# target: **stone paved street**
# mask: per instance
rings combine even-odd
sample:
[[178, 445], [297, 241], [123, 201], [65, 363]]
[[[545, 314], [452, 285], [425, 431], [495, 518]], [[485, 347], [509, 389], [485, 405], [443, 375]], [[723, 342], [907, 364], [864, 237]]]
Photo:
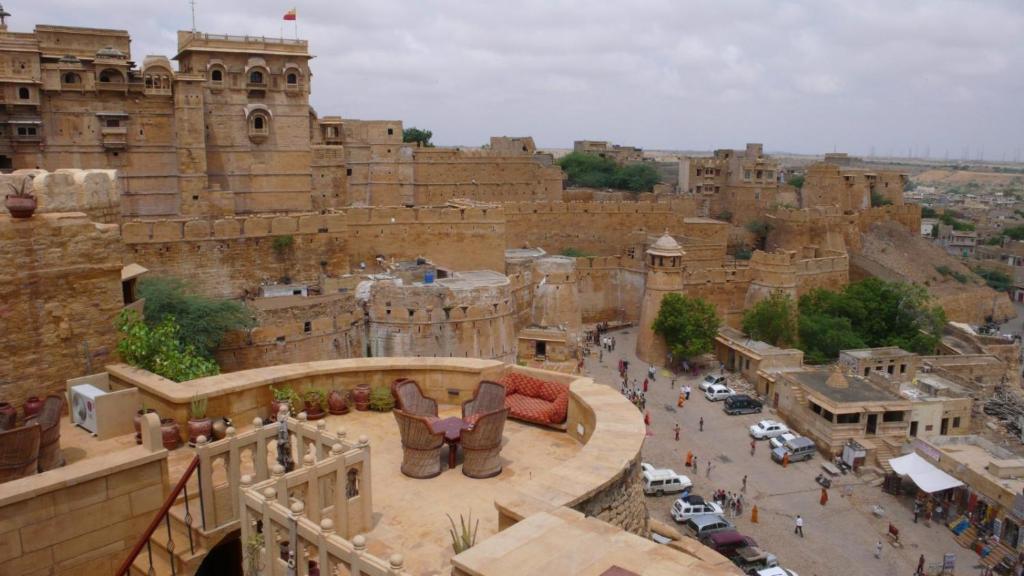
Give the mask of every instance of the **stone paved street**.
[[[760, 415], [726, 416], [720, 403], [707, 402], [697, 387], [700, 378], [677, 378], [676, 389], [670, 389], [671, 379], [659, 369], [656, 382], [651, 382], [646, 404], [652, 419], [651, 432], [643, 449], [644, 459], [658, 467], [669, 467], [692, 478], [696, 493], [709, 498], [715, 489], [739, 492], [742, 476], [748, 475], [747, 505], [742, 518], [736, 519], [739, 531], [754, 538], [760, 545], [779, 557], [781, 565], [803, 576], [880, 576], [913, 574], [920, 553], [926, 556], [926, 565], [940, 563], [944, 552], [956, 553], [957, 574], [977, 574], [980, 570], [976, 555], [958, 545], [947, 528], [938, 524], [913, 524], [910, 498], [896, 499], [874, 486], [864, 485], [853, 473], [834, 479], [827, 506], [819, 505], [820, 487], [814, 479], [821, 471], [821, 456], [783, 468], [770, 460], [767, 441], [758, 441], [755, 456], [750, 455], [748, 427], [760, 419], [776, 417], [770, 408]], [[617, 362], [621, 357], [630, 361], [630, 378], [642, 381], [648, 367], [634, 357], [635, 329], [613, 332], [617, 340], [616, 351], [606, 354], [600, 363], [596, 347], [585, 363], [587, 374], [599, 381], [618, 388]], [[669, 511], [676, 496], [648, 497], [650, 516], [673, 524]], [[901, 530], [902, 549], [889, 545], [885, 535], [890, 520]], [[691, 399], [682, 409], [675, 408], [679, 385], [686, 382], [693, 388]], [[804, 516], [806, 538], [802, 539], [793, 533], [795, 515]], [[688, 449], [698, 457], [698, 472], [687, 469], [683, 463]], [[759, 508], [759, 523], [753, 525], [750, 520], [750, 503]], [[885, 507], [885, 519], [876, 518], [871, 511], [875, 504]], [[874, 558], [874, 546], [879, 539], [884, 544], [881, 560]], [[677, 421], [682, 429], [680, 441], [674, 441], [672, 428]], [[706, 462], [712, 461], [711, 479], [706, 477]], [[699, 417], [705, 418], [704, 432], [698, 432]], [[844, 497], [842, 486], [849, 486], [853, 493]]]

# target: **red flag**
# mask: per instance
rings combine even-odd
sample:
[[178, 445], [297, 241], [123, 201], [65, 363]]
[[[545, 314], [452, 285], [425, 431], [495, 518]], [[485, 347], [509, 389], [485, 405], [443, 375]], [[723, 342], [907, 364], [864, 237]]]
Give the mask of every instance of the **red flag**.
[[297, 19], [297, 10], [294, 8], [285, 13], [283, 20], [289, 21], [293, 21]]

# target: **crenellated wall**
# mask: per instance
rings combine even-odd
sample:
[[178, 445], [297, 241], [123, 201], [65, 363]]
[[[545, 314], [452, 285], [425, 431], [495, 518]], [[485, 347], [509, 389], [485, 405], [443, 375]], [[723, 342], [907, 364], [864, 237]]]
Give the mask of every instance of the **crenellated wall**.
[[[60, 169], [53, 172], [36, 169], [22, 169], [9, 174], [0, 174], [0, 197], [6, 196], [21, 188], [23, 183], [25, 191], [33, 194], [37, 202], [36, 213], [57, 213], [80, 212], [85, 213], [91, 221], [102, 223], [116, 223], [120, 222], [121, 182], [117, 170], [85, 169]], [[6, 208], [0, 202], [0, 214], [7, 214]]]

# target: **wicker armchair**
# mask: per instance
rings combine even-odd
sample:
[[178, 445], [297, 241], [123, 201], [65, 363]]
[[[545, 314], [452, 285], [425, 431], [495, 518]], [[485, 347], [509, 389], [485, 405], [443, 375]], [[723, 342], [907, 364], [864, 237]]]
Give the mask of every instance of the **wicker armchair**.
[[403, 379], [395, 382], [392, 386], [392, 392], [396, 400], [397, 408], [412, 415], [428, 417], [436, 419], [438, 415], [438, 406], [436, 401], [424, 395], [417, 382], [410, 379]]
[[64, 459], [60, 449], [60, 424], [65, 403], [63, 395], [49, 395], [46, 399], [40, 412], [25, 422], [35, 421], [39, 424], [41, 431], [41, 442], [39, 450], [39, 471], [44, 472], [64, 465]]
[[410, 414], [404, 411], [395, 409], [393, 412], [399, 427], [403, 451], [402, 473], [413, 478], [431, 478], [440, 474], [442, 470], [440, 452], [444, 442], [445, 436], [443, 432], [433, 432], [427, 417]]
[[480, 381], [480, 383], [472, 398], [462, 404], [462, 418], [472, 425], [483, 415], [487, 413], [499, 410], [505, 406], [505, 402], [506, 390], [504, 385], [491, 381]]
[[41, 441], [41, 432], [39, 424], [34, 422], [11, 430], [0, 432], [0, 483], [36, 474], [38, 470], [39, 449]]
[[463, 451], [463, 463], [462, 470], [465, 475], [474, 478], [488, 478], [499, 475], [502, 470], [500, 454], [501, 450], [504, 426], [509, 412], [509, 408], [502, 408], [479, 416], [473, 428], [462, 432], [461, 437], [461, 443]]

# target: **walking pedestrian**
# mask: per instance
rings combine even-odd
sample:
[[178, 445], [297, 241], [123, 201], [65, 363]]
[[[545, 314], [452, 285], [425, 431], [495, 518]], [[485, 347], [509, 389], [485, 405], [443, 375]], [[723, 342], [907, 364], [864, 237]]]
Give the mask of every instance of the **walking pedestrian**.
[[695, 454], [692, 459], [692, 465], [693, 469], [696, 474], [699, 474], [699, 471], [697, 467], [698, 458]]
[[678, 442], [679, 441], [680, 431], [680, 427], [678, 423], [676, 423], [674, 427], [674, 428], [675, 441]]
[[674, 376], [671, 380], [670, 384], [670, 388], [673, 389], [675, 388], [676, 380], [676, 379]]
[[680, 391], [677, 402], [677, 407], [681, 408], [684, 406], [685, 402], [685, 394], [681, 391]]
[[685, 396], [688, 401], [690, 399], [691, 389], [690, 385], [687, 384], [685, 387]]
[[604, 349], [602, 348], [600, 349], [599, 350], [599, 362], [603, 362], [603, 353]]
[[819, 501], [820, 505], [824, 506], [827, 504], [829, 497], [828, 492], [826, 488], [822, 487], [821, 489], [821, 493]]
[[707, 464], [706, 472], [706, 476], [709, 480], [712, 468], [712, 463], [710, 460]]
[[795, 521], [795, 525], [794, 534], [799, 534], [802, 539], [804, 537], [803, 528], [804, 523], [801, 515], [797, 515]]
[[880, 559], [881, 554], [882, 550], [882, 543], [880, 540], [876, 542], [875, 549], [875, 555], [876, 559]]
[[648, 390], [648, 380], [646, 377], [645, 380], [643, 382], [643, 392], [647, 392]]
[[704, 424], [704, 420], [702, 416], [701, 415], [699, 422], [699, 431], [702, 432], [703, 430]]
[[917, 567], [915, 571], [915, 576], [924, 576], [924, 570], [925, 558], [923, 554], [921, 554], [918, 561]]
[[755, 455], [756, 449], [756, 440], [752, 439], [750, 443], [750, 455], [753, 457]]
[[918, 523], [919, 518], [921, 510], [921, 505], [919, 501], [915, 501], [913, 508], [913, 522]]
[[742, 484], [741, 491], [745, 493], [747, 489], [747, 479], [748, 479], [747, 475], [744, 475], [742, 479]]
[[720, 361], [720, 376], [723, 375], [724, 375], [724, 363], [721, 363]]

